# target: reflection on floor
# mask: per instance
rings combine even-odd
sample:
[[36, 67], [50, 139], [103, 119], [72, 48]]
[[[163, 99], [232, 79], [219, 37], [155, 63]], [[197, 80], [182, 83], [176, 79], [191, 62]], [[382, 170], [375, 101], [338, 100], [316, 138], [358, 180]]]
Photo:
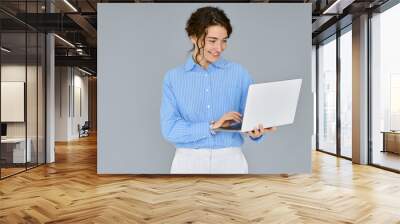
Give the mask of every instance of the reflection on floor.
[[1, 168], [1, 177], [3, 178], [11, 175], [25, 170], [25, 166], [24, 168]]
[[[11, 164], [2, 164], [3, 167], [2, 167], [0, 171], [1, 175], [0, 177], [3, 178], [26, 170], [26, 169], [25, 164], [17, 164], [19, 165]], [[29, 163], [26, 165], [27, 167], [27, 169], [29, 169], [36, 166], [36, 163]]]
[[341, 155], [345, 157], [352, 158], [352, 153], [351, 148], [342, 148]]
[[376, 164], [381, 166], [388, 167], [393, 169], [400, 170], [400, 155], [390, 152], [383, 152], [376, 150], [373, 154], [373, 164]]

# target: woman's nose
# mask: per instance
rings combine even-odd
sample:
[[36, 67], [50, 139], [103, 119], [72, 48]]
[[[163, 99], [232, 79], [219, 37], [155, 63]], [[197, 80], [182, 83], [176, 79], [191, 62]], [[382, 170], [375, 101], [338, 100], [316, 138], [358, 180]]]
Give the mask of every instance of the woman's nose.
[[219, 54], [221, 52], [223, 48], [222, 44], [218, 44], [216, 48], [216, 50]]

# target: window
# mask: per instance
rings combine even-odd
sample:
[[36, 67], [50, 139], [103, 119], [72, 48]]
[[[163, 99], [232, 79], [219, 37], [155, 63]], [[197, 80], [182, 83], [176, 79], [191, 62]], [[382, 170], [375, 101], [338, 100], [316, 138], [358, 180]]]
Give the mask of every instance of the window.
[[375, 14], [371, 19], [372, 60], [371, 83], [371, 109], [370, 113], [372, 123], [370, 128], [372, 144], [372, 150], [371, 155], [373, 164], [397, 170], [400, 170], [400, 133], [392, 132], [400, 129], [400, 65], [399, 61], [400, 43], [400, 32], [398, 28], [400, 21], [400, 5], [397, 5], [379, 14]]
[[345, 29], [340, 37], [340, 123], [340, 144], [341, 142], [340, 152], [341, 156], [344, 156], [350, 158], [352, 157], [352, 38], [351, 25]]
[[336, 36], [332, 36], [326, 42], [319, 46], [318, 51], [318, 112], [318, 149], [332, 153], [336, 153], [336, 40]]

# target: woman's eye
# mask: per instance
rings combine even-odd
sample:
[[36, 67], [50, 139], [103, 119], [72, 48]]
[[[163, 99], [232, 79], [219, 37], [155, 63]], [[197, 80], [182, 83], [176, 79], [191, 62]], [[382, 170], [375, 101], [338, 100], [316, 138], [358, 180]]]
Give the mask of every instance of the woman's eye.
[[[216, 43], [216, 40], [209, 40], [208, 42], [213, 44]], [[222, 40], [223, 43], [227, 43], [227, 40]]]

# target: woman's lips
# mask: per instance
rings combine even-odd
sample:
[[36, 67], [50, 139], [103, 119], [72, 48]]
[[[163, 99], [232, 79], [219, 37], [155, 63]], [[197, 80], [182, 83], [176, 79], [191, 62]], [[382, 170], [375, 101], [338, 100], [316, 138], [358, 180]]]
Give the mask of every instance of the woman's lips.
[[209, 52], [212, 56], [217, 57], [221, 54], [218, 53], [213, 53]]

